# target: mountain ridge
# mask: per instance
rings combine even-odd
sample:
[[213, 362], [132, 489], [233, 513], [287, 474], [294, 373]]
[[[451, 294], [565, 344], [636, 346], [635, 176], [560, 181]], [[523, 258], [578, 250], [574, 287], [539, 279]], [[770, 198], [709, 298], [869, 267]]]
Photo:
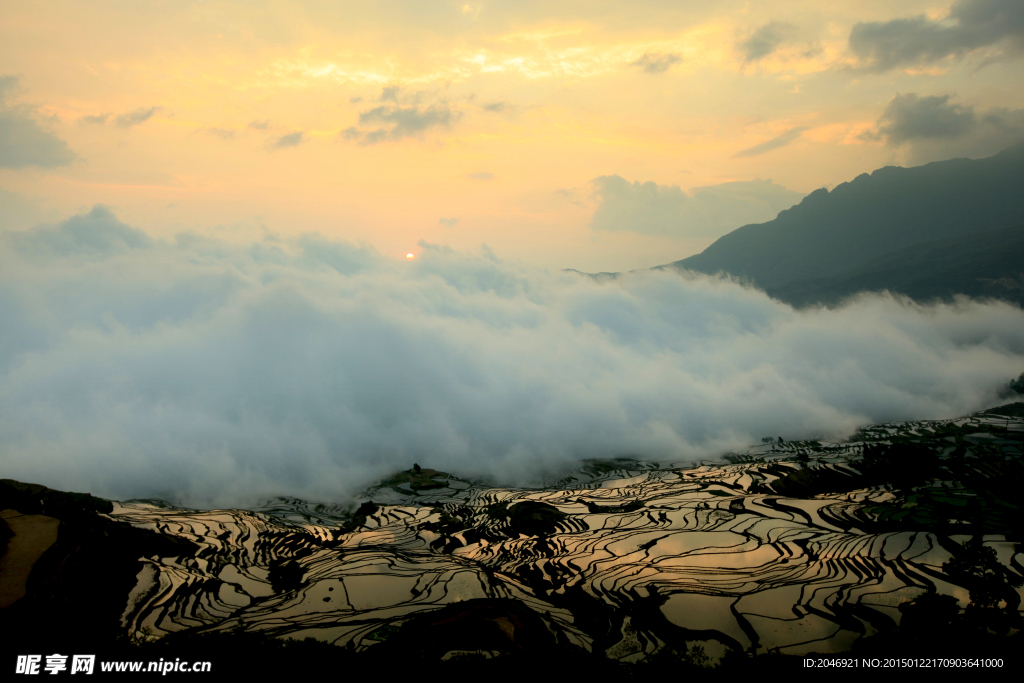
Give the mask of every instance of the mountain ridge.
[[[974, 256], [1000, 264], [992, 279], [1014, 278], [1024, 267], [1014, 266], [1005, 245], [991, 239], [1002, 230], [1008, 243], [1018, 244], [1024, 220], [1024, 203], [1018, 196], [1024, 184], [1024, 145], [1017, 145], [987, 159], [952, 159], [909, 168], [887, 166], [861, 175], [830, 190], [822, 188], [811, 193], [798, 204], [765, 223], [745, 225], [720, 238], [701, 253], [657, 268], [671, 267], [710, 274], [726, 273], [749, 281], [775, 297], [794, 304], [832, 303], [863, 289], [851, 289], [859, 277], [869, 289], [899, 289], [899, 279], [879, 276], [887, 267], [892, 270], [891, 256], [930, 244], [941, 248], [944, 241], [985, 237], [991, 244], [988, 256]], [[911, 296], [925, 299], [944, 298], [959, 293], [1021, 301], [1021, 294], [990, 287], [967, 287], [970, 291], [950, 291], [939, 284], [930, 288], [918, 285]], [[918, 263], [918, 283], [940, 275], [928, 272], [926, 264]], [[968, 269], [967, 279], [983, 277], [986, 272]], [[947, 276], [956, 271], [947, 257], [944, 261]], [[814, 284], [817, 280], [823, 291], [816, 293]]]

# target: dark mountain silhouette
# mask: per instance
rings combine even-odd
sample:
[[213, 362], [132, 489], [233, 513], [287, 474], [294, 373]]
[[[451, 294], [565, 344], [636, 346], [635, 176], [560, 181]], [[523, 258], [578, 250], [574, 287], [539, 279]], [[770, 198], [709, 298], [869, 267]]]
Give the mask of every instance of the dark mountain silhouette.
[[777, 298], [796, 305], [836, 302], [859, 291], [891, 290], [920, 300], [947, 299], [957, 294], [1024, 301], [1024, 145], [1016, 146], [992, 157], [978, 160], [954, 159], [911, 168], [886, 167], [861, 176], [830, 191], [820, 188], [770, 222], [744, 226], [720, 238], [702, 253], [665, 266], [712, 274], [725, 273], [747, 280]]
[[819, 278], [799, 280], [773, 287], [770, 292], [775, 297], [797, 306], [819, 303], [835, 303], [858, 292], [886, 290], [909, 296], [917, 301], [950, 300], [959, 294], [977, 298], [996, 298], [1024, 304], [1024, 223], [1011, 228], [922, 243], [882, 256], [858, 272]]

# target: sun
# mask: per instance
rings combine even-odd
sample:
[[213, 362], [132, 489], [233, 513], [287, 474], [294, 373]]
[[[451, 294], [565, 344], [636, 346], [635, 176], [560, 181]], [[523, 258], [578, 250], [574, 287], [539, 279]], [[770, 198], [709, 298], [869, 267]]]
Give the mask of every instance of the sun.
[[414, 254], [412, 253], [408, 253], [406, 256], [406, 258], [411, 260], [412, 259], [414, 258]]

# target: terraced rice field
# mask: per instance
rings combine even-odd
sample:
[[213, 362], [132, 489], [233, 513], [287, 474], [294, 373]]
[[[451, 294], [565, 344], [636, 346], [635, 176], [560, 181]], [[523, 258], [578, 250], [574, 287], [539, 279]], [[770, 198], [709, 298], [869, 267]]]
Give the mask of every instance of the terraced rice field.
[[[153, 500], [116, 503], [112, 518], [191, 540], [202, 548], [194, 557], [149, 557], [122, 619], [131, 632], [152, 637], [186, 629], [261, 631], [273, 636], [318, 639], [362, 650], [378, 646], [412, 618], [454, 603], [476, 599], [513, 599], [537, 614], [555, 640], [626, 661], [640, 661], [666, 644], [701, 643], [713, 657], [728, 648], [794, 654], [847, 651], [857, 639], [894, 626], [900, 619], [899, 605], [930, 591], [954, 596], [965, 606], [969, 592], [942, 571], [957, 541], [982, 533], [1005, 567], [1024, 575], [1023, 557], [1005, 537], [1005, 527], [1021, 516], [1014, 501], [984, 493], [979, 483], [1019, 476], [1024, 422], [1017, 418], [980, 414], [956, 420], [881, 425], [860, 431], [857, 441], [772, 443], [729, 456], [727, 462], [648, 463], [631, 460], [596, 461], [545, 489], [494, 488], [428, 470], [406, 473], [365, 492], [357, 518], [341, 506], [278, 498], [251, 510], [190, 510]], [[878, 479], [879, 466], [901, 467], [867, 453], [908, 443], [927, 446], [934, 455], [931, 466], [893, 473], [898, 484]]]

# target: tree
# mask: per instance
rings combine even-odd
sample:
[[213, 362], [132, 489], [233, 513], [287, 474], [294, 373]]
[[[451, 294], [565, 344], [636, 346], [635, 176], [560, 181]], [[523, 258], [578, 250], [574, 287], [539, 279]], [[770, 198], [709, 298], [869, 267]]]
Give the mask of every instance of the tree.
[[[983, 631], [991, 630], [1001, 635], [1019, 623], [1020, 618], [1016, 610], [1016, 594], [1013, 589], [1024, 585], [1023, 579], [1000, 564], [994, 549], [983, 544], [981, 536], [976, 536], [960, 545], [960, 550], [950, 560], [943, 564], [943, 570], [953, 579], [968, 589], [971, 601], [964, 614], [965, 619], [973, 626]], [[1005, 607], [1000, 607], [1000, 602], [1006, 602]]]

